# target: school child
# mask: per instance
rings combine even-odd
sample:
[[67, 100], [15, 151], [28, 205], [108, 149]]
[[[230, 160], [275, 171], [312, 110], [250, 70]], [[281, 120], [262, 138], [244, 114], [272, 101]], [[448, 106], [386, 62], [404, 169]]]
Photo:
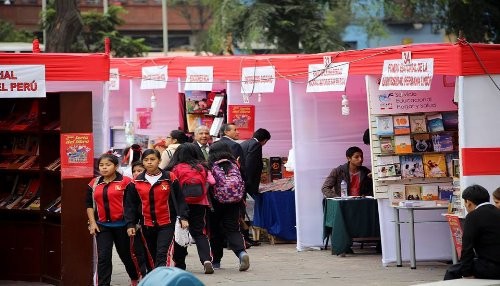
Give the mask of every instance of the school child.
[[[223, 255], [224, 235], [228, 244], [228, 249], [231, 249], [239, 259], [239, 271], [246, 271], [250, 267], [249, 256], [246, 252], [244, 238], [240, 231], [240, 226], [239, 222], [240, 214], [240, 207], [244, 193], [244, 184], [236, 160], [227, 144], [221, 141], [217, 141], [210, 146], [210, 151], [208, 161], [210, 169], [215, 181], [211, 195], [211, 200], [214, 211], [211, 215], [211, 238], [210, 242], [213, 250], [213, 262], [214, 268], [220, 268], [221, 259]], [[230, 202], [229, 198], [236, 199]], [[222, 198], [226, 196], [227, 202]]]
[[98, 285], [110, 285], [112, 270], [112, 252], [114, 243], [117, 251], [131, 280], [131, 285], [137, 285], [139, 276], [133, 263], [130, 252], [130, 241], [127, 235], [126, 223], [124, 217], [124, 212], [125, 190], [131, 183], [131, 179], [122, 175], [117, 172], [119, 161], [115, 155], [109, 154], [105, 154], [100, 157], [98, 161], [100, 176], [91, 180], [87, 188], [86, 205], [89, 222], [88, 228], [91, 235], [95, 235], [97, 250], [97, 281]]
[[132, 178], [132, 164], [137, 161], [141, 161], [142, 150], [141, 146], [137, 144], [132, 144], [131, 146], [124, 149], [123, 154], [124, 155], [122, 161], [123, 166], [119, 168], [119, 172], [128, 177]]
[[[133, 184], [130, 184], [126, 191], [125, 217], [127, 224], [127, 232], [130, 237], [136, 234], [136, 224], [140, 221], [142, 231], [145, 237], [148, 248], [153, 258], [155, 267], [166, 266], [170, 266], [170, 259], [172, 254], [173, 244], [173, 238], [176, 218], [179, 216], [182, 227], [185, 228], [189, 226], [187, 208], [182, 192], [180, 190], [179, 183], [176, 177], [173, 173], [161, 170], [159, 167], [161, 156], [157, 150], [151, 149], [146, 149], [142, 155], [142, 162], [146, 170], [137, 176]], [[140, 209], [140, 213], [136, 209]]]
[[[214, 272], [209, 241], [206, 232], [206, 225], [207, 211], [209, 204], [207, 193], [208, 189], [207, 182], [215, 183], [213, 177], [209, 175], [208, 168], [204, 163], [204, 158], [200, 157], [197, 151], [196, 146], [190, 143], [184, 143], [179, 146], [173, 155], [166, 169], [172, 171], [178, 179], [189, 209], [189, 231], [196, 243], [199, 257], [204, 269], [205, 274], [213, 274]], [[186, 269], [185, 259], [188, 253], [186, 248], [175, 243], [174, 258], [175, 266], [184, 270]]]
[[140, 174], [145, 171], [145, 169], [141, 161], [140, 160], [133, 163], [132, 164], [132, 176], [134, 180], [139, 174]]

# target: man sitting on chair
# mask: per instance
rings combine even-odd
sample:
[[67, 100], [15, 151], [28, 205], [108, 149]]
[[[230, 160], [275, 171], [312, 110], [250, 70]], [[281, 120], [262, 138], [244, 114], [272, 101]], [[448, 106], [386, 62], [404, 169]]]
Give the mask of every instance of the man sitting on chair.
[[488, 191], [483, 187], [479, 185], [473, 185], [466, 188], [461, 195], [466, 209], [468, 213], [465, 219], [463, 233], [461, 259], [460, 263], [450, 266], [445, 275], [444, 280], [467, 278], [500, 279], [500, 210], [490, 203], [490, 197]]

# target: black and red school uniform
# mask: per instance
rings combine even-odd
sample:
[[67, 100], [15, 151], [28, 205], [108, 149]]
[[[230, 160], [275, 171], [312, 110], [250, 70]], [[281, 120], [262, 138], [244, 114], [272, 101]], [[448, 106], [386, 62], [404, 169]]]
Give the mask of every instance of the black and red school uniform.
[[100, 230], [96, 234], [96, 239], [98, 260], [97, 265], [97, 276], [98, 285], [110, 285], [112, 270], [112, 251], [114, 242], [117, 251], [131, 280], [138, 280], [139, 276], [133, 263], [130, 251], [130, 240], [127, 234], [127, 227], [124, 216], [124, 211], [126, 191], [127, 187], [132, 183], [131, 179], [123, 176], [117, 172], [114, 180], [108, 183], [104, 183], [104, 178], [100, 176], [91, 180], [87, 188], [86, 205], [87, 208], [93, 208], [96, 222]]
[[[170, 260], [173, 250], [173, 238], [176, 220], [177, 216], [187, 220], [188, 214], [188, 210], [177, 179], [174, 174], [167, 171], [162, 171], [160, 176], [153, 185], [146, 179], [146, 172], [139, 174], [135, 179], [134, 183], [127, 188], [127, 197], [125, 209], [125, 217], [128, 228], [132, 228], [139, 222], [147, 243], [148, 248], [152, 256], [155, 263], [155, 267], [164, 266], [170, 266]], [[174, 197], [176, 201], [179, 214], [176, 211], [174, 203]]]

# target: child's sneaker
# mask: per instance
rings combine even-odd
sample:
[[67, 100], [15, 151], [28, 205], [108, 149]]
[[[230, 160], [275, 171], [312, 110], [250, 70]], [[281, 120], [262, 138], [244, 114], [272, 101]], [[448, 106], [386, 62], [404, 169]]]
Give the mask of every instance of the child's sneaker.
[[249, 259], [249, 255], [244, 251], [242, 251], [239, 255], [240, 264], [239, 269], [239, 271], [245, 271], [249, 269], [250, 265]]
[[220, 262], [215, 262], [213, 263], [212, 264], [214, 269], [220, 269], [221, 267], [221, 266]]
[[209, 261], [205, 261], [204, 264], [204, 268], [205, 274], [213, 274], [214, 272], [214, 268], [211, 262]]

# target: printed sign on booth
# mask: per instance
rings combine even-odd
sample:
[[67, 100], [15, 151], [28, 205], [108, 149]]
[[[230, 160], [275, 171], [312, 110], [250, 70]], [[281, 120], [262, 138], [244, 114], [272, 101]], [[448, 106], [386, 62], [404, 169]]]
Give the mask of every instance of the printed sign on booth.
[[110, 90], [119, 90], [120, 79], [119, 78], [119, 72], [118, 68], [111, 68], [110, 70], [109, 89]]
[[27, 98], [44, 97], [46, 96], [45, 77], [45, 65], [0, 65], [0, 98]]
[[228, 122], [234, 123], [238, 129], [239, 133], [239, 139], [242, 140], [251, 139], [253, 135], [255, 126], [255, 105], [228, 105]]
[[152, 66], [148, 67], [142, 67], [142, 74], [141, 89], [162, 89], [166, 88], [168, 77], [168, 66]]
[[337, 63], [330, 63], [328, 67], [323, 64], [309, 64], [308, 82], [306, 92], [315, 92], [338, 91], [344, 91], [346, 86], [348, 76], [349, 66], [349, 62], [341, 62]]
[[94, 156], [93, 143], [93, 137], [92, 133], [63, 133], [60, 138], [61, 138], [60, 146], [61, 146], [60, 154], [61, 160], [61, 178], [72, 178], [93, 177], [93, 160]]
[[186, 67], [186, 75], [185, 90], [211, 91], [213, 83], [213, 66], [200, 66], [196, 67]]
[[270, 93], [274, 92], [275, 82], [275, 70], [273, 66], [264, 66], [260, 67], [246, 67], [242, 69], [241, 89], [241, 93], [245, 94], [260, 93]]
[[404, 60], [385, 60], [383, 66], [382, 77], [379, 88], [381, 90], [430, 90], [433, 76], [433, 68], [434, 58], [428, 58], [426, 59], [417, 59], [402, 61]]

